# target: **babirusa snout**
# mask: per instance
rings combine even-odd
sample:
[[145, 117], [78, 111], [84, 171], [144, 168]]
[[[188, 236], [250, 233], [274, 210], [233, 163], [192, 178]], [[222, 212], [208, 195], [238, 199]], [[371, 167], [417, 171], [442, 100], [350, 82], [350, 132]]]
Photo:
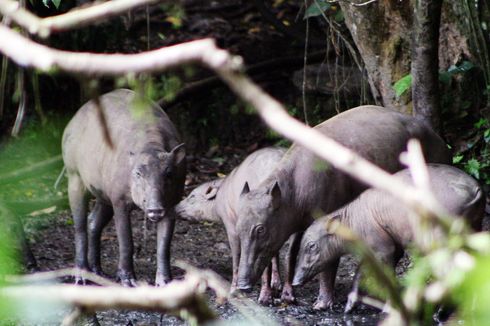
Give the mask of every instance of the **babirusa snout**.
[[262, 273], [271, 260], [271, 258], [260, 255], [256, 258], [255, 255], [245, 254], [242, 251], [239, 267], [238, 280], [237, 284], [239, 289], [245, 291], [250, 290], [253, 286], [259, 279]]
[[252, 284], [253, 284], [250, 279], [251, 270], [252, 266], [245, 264], [240, 263], [238, 276], [237, 287], [241, 290], [246, 292], [251, 290], [252, 288]]
[[165, 210], [162, 208], [159, 208], [155, 209], [148, 209], [146, 212], [146, 214], [148, 218], [151, 222], [157, 222], [161, 220], [164, 216], [165, 214]]
[[164, 209], [161, 197], [162, 197], [159, 191], [153, 191], [149, 197], [148, 200], [147, 205], [145, 208], [145, 212], [149, 220], [153, 222], [157, 222], [161, 220], [165, 215], [165, 209]]
[[305, 276], [303, 270], [300, 270], [296, 269], [293, 280], [292, 284], [293, 286], [297, 286], [302, 285], [305, 281]]

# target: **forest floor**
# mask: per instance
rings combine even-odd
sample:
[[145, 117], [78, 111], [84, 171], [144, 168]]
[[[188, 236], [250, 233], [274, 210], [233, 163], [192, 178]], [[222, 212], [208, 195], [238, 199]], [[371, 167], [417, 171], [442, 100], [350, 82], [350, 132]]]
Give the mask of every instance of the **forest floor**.
[[[353, 256], [346, 256], [342, 258], [337, 275], [335, 289], [336, 294], [333, 309], [328, 311], [316, 311], [311, 308], [317, 296], [318, 286], [317, 281], [312, 281], [297, 289], [297, 304], [283, 304], [277, 297], [273, 304], [257, 311], [281, 325], [376, 325], [383, 316], [378, 310], [359, 304], [351, 314], [344, 315], [343, 310], [352, 281], [357, 264]], [[172, 262], [183, 260], [196, 267], [212, 270], [230, 282], [232, 274], [230, 250], [223, 224], [206, 222], [191, 223], [177, 219], [172, 248]], [[73, 223], [69, 210], [43, 217], [29, 217], [24, 223], [30, 240], [32, 249], [42, 271], [61, 269], [74, 266], [74, 258]], [[135, 267], [138, 280], [153, 284], [156, 269], [155, 226], [149, 222], [145, 231], [143, 213], [138, 210], [131, 215], [135, 252]], [[217, 172], [227, 174], [244, 158], [245, 152], [241, 150], [229, 150], [225, 152], [218, 152], [208, 158], [204, 155], [188, 157], [189, 169], [186, 184], [186, 195], [197, 185], [216, 177]], [[97, 313], [97, 319], [101, 325], [185, 325], [184, 321], [174, 316], [143, 312], [111, 310]], [[113, 221], [102, 234], [102, 265], [105, 273], [115, 280], [118, 257], [118, 245]], [[214, 295], [210, 293], [210, 305], [217, 313], [220, 321], [226, 321], [233, 325], [241, 324], [252, 325], [252, 321], [238, 311], [237, 307], [229, 303], [221, 304], [216, 303]], [[57, 325], [68, 311], [65, 309], [50, 316], [44, 315], [41, 325]], [[398, 277], [403, 277], [403, 272], [410, 264], [409, 259], [403, 258], [397, 266]], [[259, 284], [255, 285], [254, 291], [245, 295], [257, 302]], [[173, 265], [172, 270], [174, 277], [181, 278], [185, 272]], [[483, 228], [488, 230], [489, 219], [487, 215]], [[212, 159], [219, 157], [226, 159]]]
[[[351, 315], [343, 315], [343, 309], [355, 270], [356, 261], [350, 256], [343, 258], [337, 275], [336, 286], [336, 297], [333, 310], [326, 312], [313, 311], [312, 307], [317, 295], [318, 284], [315, 280], [297, 289], [297, 304], [282, 304], [278, 297], [271, 306], [265, 308], [264, 313], [281, 325], [375, 325], [381, 316], [378, 311], [362, 305], [358, 306]], [[211, 269], [227, 280], [231, 280], [231, 259], [229, 246], [224, 228], [221, 224], [208, 222], [192, 223], [177, 219], [172, 249], [172, 261], [183, 260], [199, 268]], [[73, 224], [69, 210], [42, 218], [38, 217], [28, 218], [25, 223], [34, 254], [42, 271], [54, 270], [74, 266]], [[155, 226], [149, 223], [146, 233], [144, 227], [144, 218], [141, 211], [134, 211], [132, 217], [133, 238], [135, 247], [135, 267], [138, 280], [152, 284], [154, 280], [156, 261], [155, 237], [156, 233]], [[196, 185], [213, 177], [217, 171], [227, 173], [243, 158], [243, 151], [228, 154], [224, 161], [204, 157], [196, 158], [190, 157], [187, 193]], [[97, 318], [101, 325], [184, 325], [184, 321], [172, 316], [149, 313], [126, 311], [106, 311], [97, 313]], [[104, 270], [110, 277], [115, 278], [118, 258], [118, 245], [113, 221], [104, 231], [102, 238], [102, 265]], [[211, 294], [209, 301], [218, 314], [220, 319], [237, 322], [242, 321], [250, 322], [230, 303], [218, 305]], [[63, 311], [50, 317], [45, 316], [46, 321], [41, 324], [57, 324], [62, 317]], [[259, 283], [252, 292], [246, 295], [255, 301], [258, 296]], [[184, 272], [176, 267], [172, 267], [174, 277], [181, 278]]]
[[[197, 38], [214, 37], [220, 46], [244, 57], [247, 65], [290, 56], [298, 56], [302, 59], [304, 44], [288, 35], [283, 35], [264, 20], [251, 3], [242, 0], [205, 2], [186, 0], [187, 12], [181, 28], [174, 28], [171, 23], [179, 19], [178, 15], [167, 15], [159, 11], [152, 17], [150, 42], [153, 48]], [[222, 93], [215, 94], [215, 89], [205, 88], [205, 95], [191, 96], [187, 100], [195, 115], [201, 110], [205, 116], [201, 125], [193, 115], [187, 131], [179, 128], [187, 143], [193, 137], [195, 152], [188, 152], [188, 170], [186, 193], [198, 184], [216, 177], [219, 173], [226, 174], [242, 161], [244, 157], [256, 148], [270, 144], [270, 140], [265, 140], [258, 135], [258, 119], [244, 126], [235, 122], [236, 116], [216, 122], [214, 127], [210, 112], [204, 109], [219, 107], [223, 111], [228, 109], [226, 102], [215, 104], [215, 100], [222, 97]], [[318, 287], [317, 282], [311, 282], [297, 289], [297, 304], [285, 305], [278, 299], [270, 306], [265, 308], [265, 314], [283, 325], [375, 325], [383, 316], [376, 310], [360, 304], [351, 315], [344, 315], [343, 310], [356, 268], [356, 261], [349, 256], [342, 259], [336, 279], [334, 308], [330, 311], [318, 312], [311, 309], [317, 295]], [[228, 281], [232, 277], [230, 251], [224, 228], [221, 224], [207, 222], [193, 223], [177, 220], [172, 249], [172, 261], [183, 260], [199, 268], [212, 269]], [[74, 266], [73, 223], [69, 209], [46, 216], [28, 217], [25, 221], [26, 230], [35, 256], [42, 271], [54, 270]], [[155, 243], [155, 226], [149, 223], [145, 232], [143, 214], [136, 210], [132, 216], [133, 236], [135, 247], [135, 267], [138, 280], [153, 283], [156, 268]], [[295, 105], [293, 98], [298, 102], [302, 97], [291, 81], [292, 69], [280, 68], [272, 71], [265, 70], [253, 77], [261, 80], [261, 86], [289, 107]], [[97, 312], [97, 318], [101, 325], [184, 325], [183, 321], [176, 317], [151, 313], [124, 311]], [[146, 21], [138, 19], [134, 30], [122, 41], [116, 37], [103, 47], [108, 51], [139, 52], [147, 46]], [[118, 248], [113, 221], [104, 231], [102, 239], [102, 265], [105, 273], [114, 278], [117, 266]], [[210, 303], [222, 320], [252, 324], [229, 303], [218, 305], [211, 294]], [[57, 325], [67, 312], [66, 308], [52, 316], [43, 316], [44, 321], [31, 323], [22, 321], [18, 324]], [[275, 9], [275, 15], [282, 21], [294, 22], [296, 12], [287, 7], [283, 9]], [[210, 146], [209, 135], [213, 131], [221, 137], [217, 145]], [[403, 259], [397, 270], [399, 275], [409, 264], [409, 259]], [[176, 278], [182, 277], [183, 271], [173, 266], [173, 273]], [[255, 300], [258, 296], [258, 283], [253, 292], [246, 295]], [[169, 111], [172, 118], [182, 112], [173, 109]], [[326, 50], [326, 46], [315, 50]]]

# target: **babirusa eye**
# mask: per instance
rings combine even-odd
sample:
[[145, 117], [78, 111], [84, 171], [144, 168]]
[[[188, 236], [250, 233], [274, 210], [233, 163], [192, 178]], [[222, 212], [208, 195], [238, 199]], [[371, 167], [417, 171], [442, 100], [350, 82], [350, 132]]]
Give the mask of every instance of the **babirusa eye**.
[[318, 250], [318, 246], [316, 242], [310, 242], [308, 245], [308, 249], [310, 252], [314, 252]]
[[254, 229], [255, 233], [257, 236], [261, 236], [265, 234], [266, 233], [266, 229], [264, 225], [260, 224], [258, 225], [256, 225]]

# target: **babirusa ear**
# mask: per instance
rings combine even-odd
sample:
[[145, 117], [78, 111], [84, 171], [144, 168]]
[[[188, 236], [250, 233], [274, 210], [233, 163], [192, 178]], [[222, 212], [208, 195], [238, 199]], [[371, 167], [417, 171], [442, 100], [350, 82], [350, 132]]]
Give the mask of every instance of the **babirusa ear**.
[[271, 195], [272, 199], [272, 204], [274, 209], [276, 209], [280, 206], [281, 202], [281, 190], [279, 185], [277, 181], [276, 180], [271, 188], [270, 188], [268, 193]]
[[178, 145], [171, 150], [171, 153], [175, 155], [174, 157], [175, 157], [174, 161], [176, 165], [179, 165], [185, 157], [185, 145], [186, 144], [182, 143]]
[[218, 188], [216, 187], [209, 186], [205, 193], [205, 198], [208, 200], [216, 199], [215, 198], [218, 191]]
[[248, 182], [245, 182], [244, 186], [242, 190], [241, 195], [244, 195], [250, 192], [250, 188]]

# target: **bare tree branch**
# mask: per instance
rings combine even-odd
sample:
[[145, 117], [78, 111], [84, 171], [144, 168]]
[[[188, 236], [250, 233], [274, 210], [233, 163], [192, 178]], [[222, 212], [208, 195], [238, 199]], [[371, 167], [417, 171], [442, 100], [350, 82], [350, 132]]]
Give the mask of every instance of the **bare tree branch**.
[[0, 296], [4, 300], [17, 300], [21, 301], [27, 297], [33, 300], [49, 303], [63, 303], [82, 308], [87, 311], [93, 311], [111, 309], [126, 309], [152, 311], [167, 313], [173, 313], [185, 308], [200, 324], [215, 319], [214, 314], [203, 301], [203, 294], [207, 286], [207, 281], [195, 273], [189, 273], [183, 281], [175, 281], [162, 288], [146, 285], [131, 288], [119, 286], [82, 286], [62, 284], [58, 285], [47, 285], [7, 286], [0, 288]]
[[137, 54], [105, 54], [79, 53], [57, 50], [39, 44], [29, 40], [6, 27], [0, 26], [0, 51], [21, 66], [36, 68], [46, 72], [59, 70], [84, 76], [118, 76], [130, 73], [146, 73], [162, 71], [187, 63], [203, 62], [212, 69], [225, 65], [225, 61], [231, 58], [228, 52], [216, 48], [214, 41], [210, 39], [199, 40]]
[[61, 32], [89, 25], [95, 22], [111, 17], [119, 15], [135, 8], [160, 2], [162, 0], [116, 0], [104, 2], [84, 8], [73, 10], [67, 13], [42, 19], [33, 14], [27, 10], [20, 7], [19, 2], [11, 0], [0, 0], [0, 13], [4, 16], [9, 18], [16, 23], [27, 30], [30, 34], [34, 34], [44, 38], [49, 37], [52, 32]]
[[52, 271], [38, 272], [33, 274], [23, 275], [6, 275], [4, 280], [9, 283], [19, 284], [26, 283], [36, 283], [50, 281], [60, 278], [70, 276], [80, 276], [84, 279], [95, 283], [95, 284], [107, 286], [117, 287], [121, 285], [108, 279], [91, 272], [82, 269], [76, 268], [68, 268], [64, 269]]
[[101, 54], [75, 53], [51, 49], [31, 41], [0, 25], [0, 39], [7, 41], [0, 43], [0, 52], [2, 52], [20, 65], [37, 68], [47, 71], [54, 69], [90, 76], [107, 75], [112, 76], [130, 73], [158, 72], [184, 64], [199, 63], [214, 71], [220, 76], [239, 97], [254, 107], [269, 126], [286, 137], [309, 149], [342, 171], [374, 187], [382, 189], [394, 195], [419, 212], [437, 216], [444, 216], [448, 213], [431, 199], [418, 193], [415, 187], [406, 185], [383, 170], [327, 137], [290, 116], [281, 104], [263, 91], [241, 72], [243, 68], [242, 57], [233, 56], [224, 50], [217, 48], [213, 40], [207, 39], [185, 43], [138, 54]]

